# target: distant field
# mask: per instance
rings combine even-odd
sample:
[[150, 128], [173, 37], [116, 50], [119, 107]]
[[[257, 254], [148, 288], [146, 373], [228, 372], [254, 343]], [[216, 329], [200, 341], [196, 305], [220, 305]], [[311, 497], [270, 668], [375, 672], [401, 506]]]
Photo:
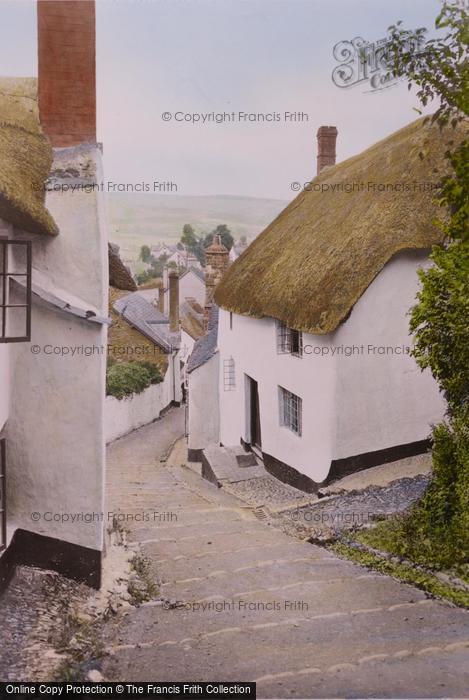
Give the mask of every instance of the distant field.
[[125, 262], [131, 265], [134, 272], [140, 271], [137, 261], [140, 248], [143, 244], [152, 245], [159, 241], [175, 244], [180, 238], [184, 224], [190, 223], [199, 234], [211, 232], [218, 224], [226, 224], [236, 239], [243, 235], [250, 239], [254, 238], [277, 216], [288, 203], [280, 200], [227, 196], [183, 196], [177, 195], [123, 194], [109, 194], [109, 210], [111, 222], [111, 240], [121, 246], [121, 255]]

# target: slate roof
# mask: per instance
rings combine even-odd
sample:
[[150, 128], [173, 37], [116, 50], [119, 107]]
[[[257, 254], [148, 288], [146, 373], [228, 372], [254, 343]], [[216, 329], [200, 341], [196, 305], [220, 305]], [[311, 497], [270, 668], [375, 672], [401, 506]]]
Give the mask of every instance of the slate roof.
[[169, 319], [137, 292], [135, 292], [117, 300], [113, 305], [114, 310], [121, 315], [124, 320], [168, 353], [180, 347], [180, 333], [171, 333], [169, 330]]
[[204, 309], [194, 300], [186, 300], [180, 304], [180, 311], [181, 323], [183, 330], [187, 332], [195, 341], [204, 335]]
[[217, 345], [218, 341], [218, 322], [219, 310], [217, 306], [213, 304], [208, 327], [208, 332], [195, 343], [187, 364], [187, 372], [189, 373], [203, 365], [216, 353], [218, 349]]
[[184, 278], [183, 277], [191, 272], [193, 272], [201, 281], [205, 283], [205, 275], [204, 271], [200, 269], [193, 266], [191, 266], [188, 270], [181, 275], [180, 279]]

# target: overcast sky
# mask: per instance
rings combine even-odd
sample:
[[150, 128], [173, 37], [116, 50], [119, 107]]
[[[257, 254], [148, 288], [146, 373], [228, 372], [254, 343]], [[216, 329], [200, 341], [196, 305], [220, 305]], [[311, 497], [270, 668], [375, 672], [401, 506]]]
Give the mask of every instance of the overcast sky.
[[[335, 86], [330, 76], [337, 63], [332, 54], [334, 44], [359, 36], [371, 42], [385, 37], [387, 27], [401, 18], [409, 28], [425, 26], [432, 30], [440, 5], [439, 0], [97, 0], [98, 139], [104, 143], [106, 178], [120, 183], [174, 181], [180, 194], [227, 194], [292, 199], [291, 182], [308, 180], [315, 172], [317, 126], [335, 124], [339, 131], [337, 146], [338, 160], [346, 159], [414, 119], [416, 101], [404, 84], [382, 91], [373, 91], [364, 83], [344, 89]], [[34, 0], [0, 0], [0, 75], [37, 75], [36, 9]], [[175, 123], [175, 112], [203, 114], [233, 112], [281, 114], [280, 122]], [[309, 121], [285, 122], [284, 112], [306, 112]], [[162, 121], [163, 111], [173, 115], [169, 122]]]

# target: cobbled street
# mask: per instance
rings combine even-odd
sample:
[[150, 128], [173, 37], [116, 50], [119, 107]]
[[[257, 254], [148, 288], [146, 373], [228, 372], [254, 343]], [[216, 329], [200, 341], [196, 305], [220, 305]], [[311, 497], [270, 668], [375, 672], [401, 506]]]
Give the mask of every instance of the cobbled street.
[[432, 599], [419, 590], [336, 557], [323, 548], [299, 541], [257, 518], [252, 507], [208, 483], [184, 465], [185, 455], [180, 441], [167, 461], [167, 456], [184, 430], [184, 409], [173, 409], [162, 419], [113, 443], [108, 449], [108, 505], [114, 512], [148, 514], [149, 520], [126, 522], [129, 545], [147, 559], [159, 582], [156, 596], [109, 622], [105, 631], [106, 651], [102, 674], [111, 681], [257, 681], [259, 697], [465, 697], [469, 686], [469, 619], [466, 611]]

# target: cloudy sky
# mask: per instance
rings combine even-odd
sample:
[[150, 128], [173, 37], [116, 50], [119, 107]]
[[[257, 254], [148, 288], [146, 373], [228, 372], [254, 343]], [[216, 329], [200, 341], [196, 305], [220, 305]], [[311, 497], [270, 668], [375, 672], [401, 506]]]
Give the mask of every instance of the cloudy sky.
[[[317, 126], [335, 124], [339, 131], [337, 148], [338, 160], [345, 159], [414, 119], [416, 100], [403, 84], [381, 91], [371, 91], [367, 82], [340, 90], [330, 78], [337, 63], [332, 53], [335, 44], [358, 36], [373, 42], [384, 37], [388, 26], [401, 18], [409, 28], [424, 26], [432, 30], [440, 5], [439, 0], [97, 0], [98, 138], [103, 142], [107, 178], [122, 183], [164, 181], [176, 182], [179, 194], [227, 194], [292, 199], [290, 182], [308, 180], [315, 172]], [[34, 0], [0, 0], [0, 75], [37, 75], [36, 13]], [[185, 115], [213, 113], [234, 112], [236, 121], [196, 123], [180, 120]], [[280, 114], [280, 121], [239, 121], [238, 112]], [[303, 121], [285, 121], [284, 112], [307, 114]], [[171, 113], [168, 122], [161, 119], [164, 112]]]

